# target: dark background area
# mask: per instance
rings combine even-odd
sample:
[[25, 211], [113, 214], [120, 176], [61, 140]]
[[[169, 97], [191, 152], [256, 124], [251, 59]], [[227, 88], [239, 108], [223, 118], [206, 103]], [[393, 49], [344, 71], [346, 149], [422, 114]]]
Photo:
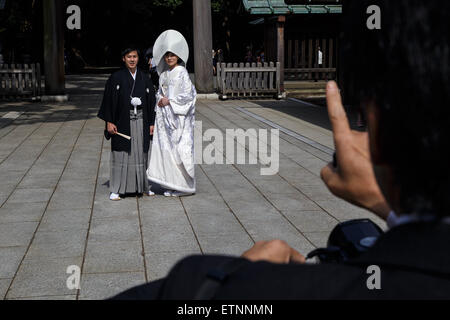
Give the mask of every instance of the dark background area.
[[[154, 42], [161, 32], [168, 29], [179, 30], [186, 37], [192, 53], [193, 45], [192, 1], [172, 0], [161, 1], [137, 0], [64, 0], [64, 16], [65, 46], [67, 73], [79, 73], [86, 72], [86, 68], [92, 70], [97, 68], [118, 67], [122, 65], [120, 53], [123, 48], [133, 45], [145, 52]], [[6, 0], [4, 9], [0, 9], [0, 51], [3, 56], [3, 63], [16, 64], [38, 62], [43, 63], [43, 51], [42, 0]], [[246, 13], [240, 0], [212, 0], [213, 49], [223, 49], [226, 62], [242, 62], [248, 45], [256, 51], [263, 46], [263, 25], [248, 24], [256, 18]], [[81, 30], [68, 30], [65, 24], [70, 15], [65, 12], [69, 5], [78, 5], [81, 10]], [[192, 54], [188, 63], [188, 70], [193, 71]]]

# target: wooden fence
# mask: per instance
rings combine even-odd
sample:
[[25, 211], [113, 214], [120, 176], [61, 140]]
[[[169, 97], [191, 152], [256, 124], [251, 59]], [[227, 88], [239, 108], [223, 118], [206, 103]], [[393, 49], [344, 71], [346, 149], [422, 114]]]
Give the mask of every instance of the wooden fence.
[[0, 100], [23, 99], [29, 99], [36, 100], [41, 98], [41, 76], [40, 63], [28, 65], [26, 64], [23, 65], [7, 64], [0, 65]]
[[242, 98], [257, 97], [264, 97], [271, 96], [277, 98], [281, 98], [280, 85], [280, 62], [275, 63], [272, 62], [268, 63], [225, 63], [217, 64], [217, 82], [219, 94], [222, 99], [226, 99], [230, 97], [238, 97]]
[[289, 69], [285, 69], [285, 80], [336, 80], [336, 76], [337, 68], [291, 68]]
[[[332, 37], [326, 38], [317, 38], [313, 36], [301, 34], [290, 34], [288, 37], [286, 49], [285, 78], [286, 81], [293, 80], [329, 80], [336, 79], [336, 67], [337, 63], [336, 59], [338, 46], [337, 39]], [[318, 63], [318, 47], [320, 47], [323, 55], [322, 60], [322, 66], [320, 69]]]

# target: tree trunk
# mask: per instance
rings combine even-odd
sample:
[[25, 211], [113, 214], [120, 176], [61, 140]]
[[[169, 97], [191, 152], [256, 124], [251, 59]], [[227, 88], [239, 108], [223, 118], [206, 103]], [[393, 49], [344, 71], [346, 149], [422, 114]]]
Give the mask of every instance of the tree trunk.
[[64, 56], [64, 29], [65, 25], [63, 22], [63, 1], [59, 0], [44, 0], [43, 3], [44, 39], [44, 52], [45, 86], [45, 95], [63, 95], [65, 92]]
[[195, 82], [196, 88], [199, 93], [211, 93], [214, 91], [213, 76], [212, 41], [212, 28], [211, 5], [211, 0], [193, 0], [193, 13], [194, 35], [194, 53], [195, 75]]

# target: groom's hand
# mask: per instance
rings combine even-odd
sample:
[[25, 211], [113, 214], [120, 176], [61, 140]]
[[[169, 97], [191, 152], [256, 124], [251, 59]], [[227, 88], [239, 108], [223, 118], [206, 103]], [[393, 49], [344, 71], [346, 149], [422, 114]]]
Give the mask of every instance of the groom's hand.
[[153, 135], [154, 131], [154, 126], [150, 126], [150, 135]]
[[107, 122], [107, 130], [110, 135], [114, 135], [118, 133], [117, 128], [113, 123]]

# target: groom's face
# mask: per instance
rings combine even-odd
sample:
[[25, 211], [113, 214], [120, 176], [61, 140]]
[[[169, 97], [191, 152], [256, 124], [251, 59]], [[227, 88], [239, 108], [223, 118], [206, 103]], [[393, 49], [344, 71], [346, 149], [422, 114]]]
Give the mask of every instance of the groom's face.
[[128, 53], [123, 57], [123, 61], [124, 61], [127, 68], [131, 70], [134, 70], [138, 64], [139, 58], [137, 51], [132, 51]]

